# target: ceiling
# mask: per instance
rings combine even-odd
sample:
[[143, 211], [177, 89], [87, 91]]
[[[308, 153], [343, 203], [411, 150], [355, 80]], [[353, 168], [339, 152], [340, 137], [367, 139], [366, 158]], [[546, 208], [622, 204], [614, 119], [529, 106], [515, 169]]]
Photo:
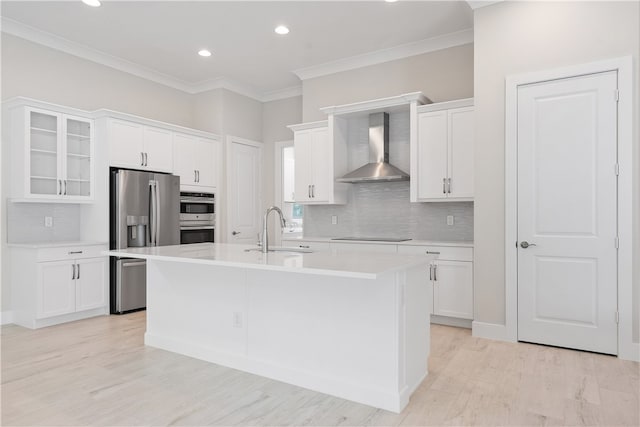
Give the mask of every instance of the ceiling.
[[[258, 94], [274, 93], [300, 86], [300, 79], [293, 71], [356, 57], [366, 60], [367, 56], [381, 51], [407, 55], [421, 53], [407, 48], [419, 42], [470, 29], [473, 25], [473, 13], [466, 1], [399, 1], [393, 4], [382, 1], [180, 1], [105, 1], [100, 8], [89, 7], [78, 1], [1, 1], [2, 30], [74, 53], [193, 93], [215, 87], [216, 82], [224, 81]], [[279, 36], [272, 31], [279, 24], [287, 25], [291, 31], [288, 36]], [[204, 48], [214, 53], [209, 59], [198, 56], [197, 51]]]

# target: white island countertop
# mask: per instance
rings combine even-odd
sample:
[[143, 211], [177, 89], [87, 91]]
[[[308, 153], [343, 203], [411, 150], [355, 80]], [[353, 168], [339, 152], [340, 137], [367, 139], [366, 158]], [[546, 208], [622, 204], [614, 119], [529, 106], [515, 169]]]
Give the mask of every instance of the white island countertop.
[[414, 266], [425, 265], [425, 272], [431, 258], [423, 256], [411, 256], [396, 254], [370, 253], [348, 253], [316, 252], [308, 253], [286, 252], [271, 252], [264, 254], [259, 251], [245, 251], [256, 246], [232, 244], [208, 243], [192, 244], [139, 248], [105, 251], [105, 255], [153, 260], [245, 268], [355, 278], [376, 279], [385, 274], [402, 271]]

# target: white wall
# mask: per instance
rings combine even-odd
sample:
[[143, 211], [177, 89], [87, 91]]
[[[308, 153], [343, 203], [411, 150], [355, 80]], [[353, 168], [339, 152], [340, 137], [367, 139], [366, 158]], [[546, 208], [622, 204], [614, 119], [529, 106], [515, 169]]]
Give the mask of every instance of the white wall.
[[504, 167], [505, 123], [505, 77], [509, 75], [589, 62], [632, 54], [634, 58], [634, 142], [635, 197], [634, 298], [634, 341], [638, 342], [638, 302], [640, 298], [640, 181], [640, 151], [638, 147], [638, 58], [640, 47], [639, 19], [640, 15], [640, 2], [514, 2], [508, 1], [475, 10], [474, 19], [475, 67], [474, 78], [476, 114], [475, 197], [475, 258], [474, 271], [476, 320], [504, 325], [505, 315], [504, 237], [505, 233]]
[[434, 102], [473, 97], [473, 44], [467, 44], [384, 63], [311, 79], [303, 81], [303, 122], [325, 120], [327, 116], [320, 112], [318, 108], [392, 96], [415, 91], [421, 91]]
[[[288, 98], [264, 103], [263, 105], [262, 124], [262, 132], [264, 145], [263, 154], [263, 208], [265, 209], [275, 203], [275, 173], [274, 168], [275, 158], [274, 143], [280, 141], [293, 140], [293, 133], [285, 126], [302, 122], [302, 96]], [[275, 236], [275, 233], [280, 233], [279, 225], [276, 226], [276, 218], [274, 216], [269, 225], [269, 236]], [[274, 242], [273, 237], [270, 242]]]

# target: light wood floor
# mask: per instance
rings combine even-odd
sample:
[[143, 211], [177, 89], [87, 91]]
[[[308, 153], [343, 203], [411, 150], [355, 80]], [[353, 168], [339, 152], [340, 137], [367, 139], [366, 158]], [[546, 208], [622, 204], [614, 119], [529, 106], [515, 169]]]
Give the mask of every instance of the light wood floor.
[[2, 327], [2, 425], [324, 425], [376, 425], [606, 425], [639, 426], [639, 364], [601, 355], [520, 343], [515, 344], [472, 338], [468, 330], [434, 325], [432, 331], [432, 355], [430, 359], [430, 374], [413, 396], [409, 405], [401, 414], [395, 414], [153, 348], [143, 346], [144, 312], [123, 316], [102, 317], [33, 331], [12, 325]]

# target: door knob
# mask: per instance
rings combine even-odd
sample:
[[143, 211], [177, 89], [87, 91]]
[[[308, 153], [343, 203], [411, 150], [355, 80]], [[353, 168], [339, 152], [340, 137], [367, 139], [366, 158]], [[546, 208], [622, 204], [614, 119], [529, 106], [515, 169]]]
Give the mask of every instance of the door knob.
[[522, 241], [520, 244], [521, 248], [525, 249], [531, 246], [537, 246], [537, 245], [533, 243], [529, 243], [526, 241]]
[[234, 236], [240, 234], [241, 234], [241, 232], [233, 231], [232, 234]]

